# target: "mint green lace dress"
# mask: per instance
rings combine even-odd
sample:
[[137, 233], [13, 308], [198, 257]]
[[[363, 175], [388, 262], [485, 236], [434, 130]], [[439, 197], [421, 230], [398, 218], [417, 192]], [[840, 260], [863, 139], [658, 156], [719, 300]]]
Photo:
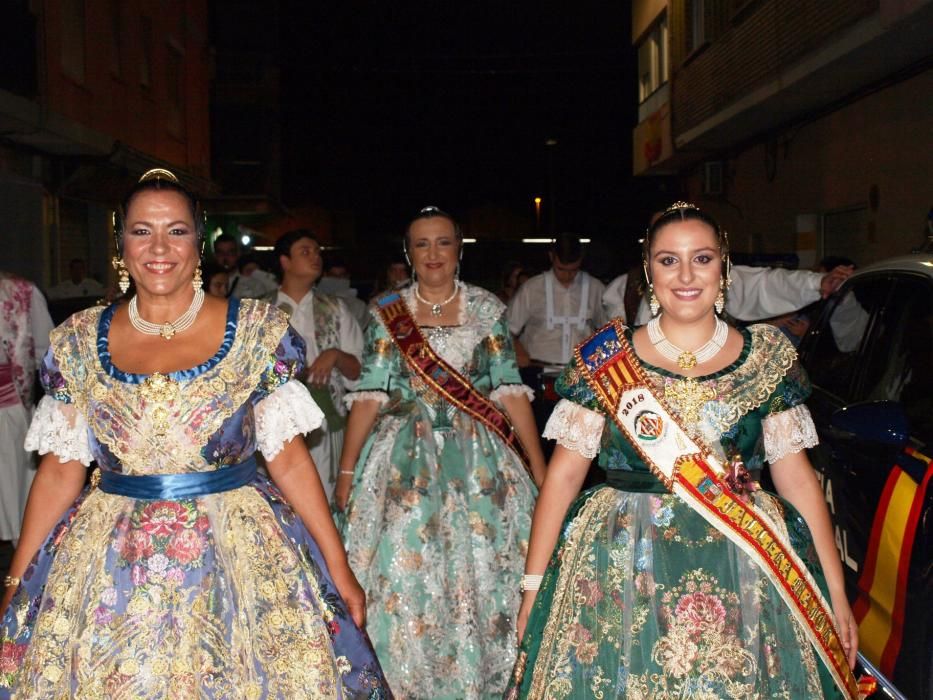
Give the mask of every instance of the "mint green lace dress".
[[[536, 489], [515, 454], [491, 431], [444, 400], [411, 373], [377, 314], [367, 326], [362, 375], [356, 391], [347, 400], [376, 399], [382, 406], [356, 467], [350, 501], [339, 523], [353, 569], [366, 592], [368, 604], [367, 630], [395, 693], [404, 698], [501, 698], [516, 656], [515, 620], [520, 601], [519, 592]], [[494, 401], [508, 393], [532, 394], [520, 381], [502, 302], [483, 289], [466, 286], [459, 325], [421, 329], [436, 352]], [[402, 298], [414, 309], [410, 291], [401, 291]]]

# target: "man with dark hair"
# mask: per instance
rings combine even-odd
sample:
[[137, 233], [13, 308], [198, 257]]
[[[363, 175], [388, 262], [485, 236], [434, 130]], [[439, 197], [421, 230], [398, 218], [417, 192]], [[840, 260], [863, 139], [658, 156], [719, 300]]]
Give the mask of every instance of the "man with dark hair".
[[281, 282], [275, 304], [288, 315], [292, 326], [305, 339], [307, 367], [303, 379], [308, 386], [314, 399], [325, 414], [324, 424], [308, 436], [309, 448], [328, 498], [332, 497], [336, 481], [346, 415], [343, 397], [360, 375], [363, 339], [360, 327], [343, 300], [313, 289], [321, 276], [323, 265], [320, 246], [311, 231], [301, 229], [287, 233], [276, 242], [274, 252]]
[[215, 261], [219, 266], [231, 273], [235, 272], [237, 262], [239, 255], [237, 240], [230, 234], [223, 233], [216, 238], [213, 243], [213, 253]]
[[564, 233], [557, 236], [549, 252], [551, 269], [531, 278], [521, 286], [509, 304], [507, 314], [510, 330], [516, 337], [516, 352], [520, 367], [531, 364], [562, 366], [568, 362], [574, 347], [591, 334], [605, 321], [601, 302], [604, 286], [600, 281], [582, 270], [584, 251], [577, 235]]

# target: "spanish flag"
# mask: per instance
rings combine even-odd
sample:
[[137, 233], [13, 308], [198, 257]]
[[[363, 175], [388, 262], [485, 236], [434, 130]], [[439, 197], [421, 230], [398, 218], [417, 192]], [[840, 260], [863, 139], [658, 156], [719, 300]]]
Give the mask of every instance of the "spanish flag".
[[852, 609], [859, 627], [860, 651], [886, 675], [892, 677], [902, 639], [908, 576], [915, 534], [933, 469], [930, 458], [910, 448], [906, 448], [904, 458], [914, 462], [912, 472], [925, 475], [919, 483], [904, 468], [907, 464], [894, 466], [884, 487], [874, 518], [867, 553], [858, 585], [859, 595]]

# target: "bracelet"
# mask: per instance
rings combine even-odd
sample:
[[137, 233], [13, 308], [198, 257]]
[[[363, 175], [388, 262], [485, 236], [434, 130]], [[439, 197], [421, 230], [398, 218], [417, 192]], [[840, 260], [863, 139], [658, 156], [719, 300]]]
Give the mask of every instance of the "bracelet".
[[355, 471], [349, 470], [339, 470], [338, 473], [340, 475], [347, 475], [351, 476], [355, 475]]
[[7, 575], [3, 580], [3, 584], [5, 588], [14, 588], [19, 586], [21, 582], [21, 578]]
[[532, 575], [526, 574], [522, 577], [521, 588], [522, 592], [539, 590], [541, 583], [543, 579], [543, 575]]

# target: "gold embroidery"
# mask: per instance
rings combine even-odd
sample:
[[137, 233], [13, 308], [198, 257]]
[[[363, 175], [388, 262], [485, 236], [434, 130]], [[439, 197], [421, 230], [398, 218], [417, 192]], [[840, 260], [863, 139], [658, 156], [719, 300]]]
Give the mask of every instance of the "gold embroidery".
[[664, 395], [678, 410], [683, 419], [688, 423], [693, 423], [698, 420], [701, 408], [708, 402], [716, 398], [715, 392], [709, 387], [693, 378], [683, 378], [675, 381], [665, 386]]
[[152, 428], [155, 435], [163, 438], [169, 429], [169, 408], [176, 400], [179, 394], [178, 385], [163, 374], [156, 372], [146, 379], [141, 386], [140, 393], [144, 401], [148, 404], [152, 404]]

